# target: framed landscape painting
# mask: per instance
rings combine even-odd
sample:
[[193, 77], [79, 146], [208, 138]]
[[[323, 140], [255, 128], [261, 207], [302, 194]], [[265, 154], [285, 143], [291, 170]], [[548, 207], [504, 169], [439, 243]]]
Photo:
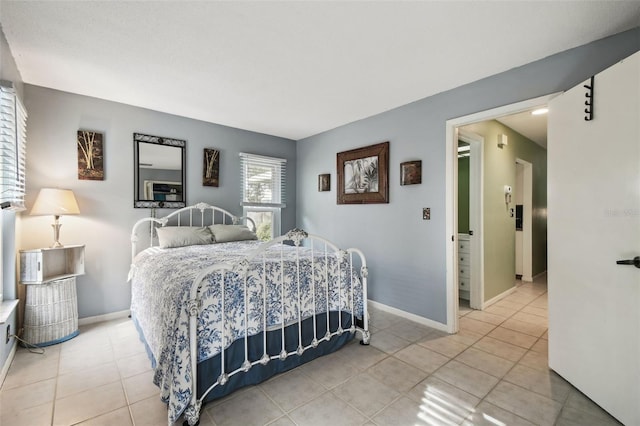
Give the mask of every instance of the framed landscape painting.
[[337, 153], [337, 173], [338, 177], [337, 204], [356, 204], [389, 203], [388, 169], [389, 165], [389, 141], [344, 152]]

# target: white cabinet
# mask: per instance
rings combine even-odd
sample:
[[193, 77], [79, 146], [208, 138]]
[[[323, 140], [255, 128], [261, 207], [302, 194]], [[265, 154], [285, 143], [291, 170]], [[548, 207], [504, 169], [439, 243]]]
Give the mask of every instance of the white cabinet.
[[458, 272], [459, 294], [459, 298], [467, 300], [470, 300], [471, 274], [471, 258], [470, 239], [468, 234], [458, 234]]
[[40, 346], [56, 344], [74, 337], [78, 334], [78, 317], [77, 308], [76, 277], [85, 273], [84, 262], [85, 250], [83, 245], [56, 247], [20, 251], [20, 284], [26, 285], [25, 312], [24, 310], [23, 338], [26, 342]]

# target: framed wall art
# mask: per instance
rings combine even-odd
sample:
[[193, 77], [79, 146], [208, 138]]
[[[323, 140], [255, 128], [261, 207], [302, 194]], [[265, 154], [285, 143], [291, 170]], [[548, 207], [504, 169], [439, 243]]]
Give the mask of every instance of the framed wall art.
[[219, 173], [220, 155], [220, 151], [213, 149], [208, 148], [204, 148], [203, 161], [203, 186], [219, 187]]
[[337, 158], [337, 173], [338, 177], [337, 204], [356, 204], [389, 203], [388, 169], [389, 165], [389, 141], [378, 144], [338, 153]]
[[77, 135], [78, 172], [78, 179], [83, 180], [104, 180], [104, 163], [103, 140], [103, 134], [94, 131], [78, 130]]
[[319, 175], [318, 176], [318, 190], [319, 192], [323, 192], [330, 191], [330, 181], [331, 175], [329, 174], [321, 174]]
[[405, 185], [422, 184], [422, 177], [421, 179], [422, 172], [422, 160], [417, 160], [415, 161], [409, 161], [401, 163], [400, 168], [400, 185]]

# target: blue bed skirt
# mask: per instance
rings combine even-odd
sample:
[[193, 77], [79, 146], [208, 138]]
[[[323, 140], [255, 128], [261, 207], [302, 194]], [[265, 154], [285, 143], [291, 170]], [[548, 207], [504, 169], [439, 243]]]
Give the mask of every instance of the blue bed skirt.
[[[254, 365], [247, 373], [241, 372], [229, 378], [228, 382], [223, 386], [217, 386], [209, 393], [203, 402], [208, 402], [225, 396], [243, 387], [260, 383], [278, 374], [289, 370], [319, 357], [335, 351], [353, 339], [355, 334], [345, 331], [341, 336], [335, 335], [328, 341], [323, 341], [315, 348], [309, 348], [300, 356], [294, 355], [288, 356], [285, 360], [273, 359], [265, 365], [259, 364]], [[206, 391], [220, 376], [221, 356], [219, 354], [198, 364], [197, 381], [197, 397], [200, 398]], [[225, 372], [229, 373], [239, 368], [244, 361], [244, 339], [239, 339], [230, 345], [225, 351]], [[249, 361], [253, 362], [261, 358], [264, 352], [263, 345], [263, 334], [248, 337], [248, 344]], [[272, 356], [280, 354], [282, 348], [282, 330], [267, 331], [267, 353]], [[298, 323], [285, 327], [285, 348], [287, 352], [294, 352], [298, 346]], [[302, 321], [302, 346], [308, 346], [314, 337], [313, 330], [313, 318], [308, 318]], [[326, 312], [316, 315], [316, 335], [318, 339], [322, 338], [327, 331]], [[132, 317], [141, 339], [144, 343], [153, 368], [155, 368], [155, 360], [148, 346], [133, 312]], [[330, 331], [335, 332], [338, 327], [338, 312], [330, 312]], [[341, 312], [342, 320], [342, 328], [346, 330], [351, 327], [351, 313]]]

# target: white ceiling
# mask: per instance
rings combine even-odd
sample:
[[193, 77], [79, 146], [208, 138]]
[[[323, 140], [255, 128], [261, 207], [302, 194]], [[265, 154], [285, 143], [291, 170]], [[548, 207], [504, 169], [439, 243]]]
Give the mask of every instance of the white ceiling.
[[406, 2], [304, 1], [277, 2], [95, 1], [0, 1], [0, 21], [24, 82], [297, 140], [545, 57], [637, 26], [640, 19], [640, 2], [594, 1], [419, 1]]
[[546, 149], [547, 145], [547, 114], [537, 115], [532, 115], [530, 110], [519, 113], [501, 117], [496, 120], [523, 135]]

